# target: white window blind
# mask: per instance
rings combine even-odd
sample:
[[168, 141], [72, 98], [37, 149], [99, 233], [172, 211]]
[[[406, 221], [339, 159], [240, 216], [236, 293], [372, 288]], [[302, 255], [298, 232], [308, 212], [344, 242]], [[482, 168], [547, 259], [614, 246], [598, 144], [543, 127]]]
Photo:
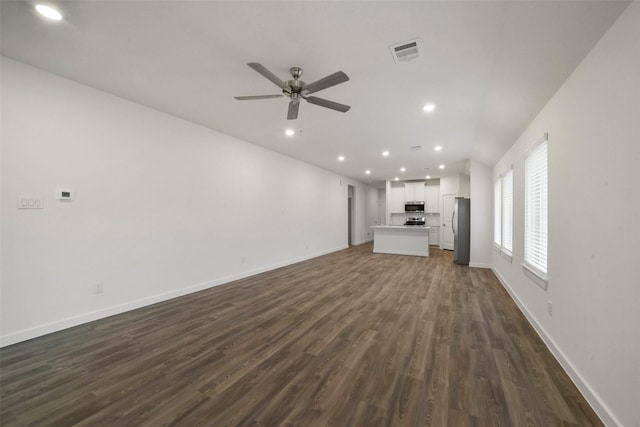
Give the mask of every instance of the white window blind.
[[525, 216], [524, 257], [525, 264], [546, 276], [547, 270], [548, 214], [548, 152], [547, 148], [548, 144], [546, 139], [529, 153], [525, 160]]
[[513, 170], [511, 169], [506, 173], [502, 179], [502, 248], [511, 256], [513, 249]]
[[502, 242], [501, 227], [501, 211], [502, 207], [501, 196], [501, 183], [502, 181], [500, 177], [494, 184], [494, 242], [497, 246], [501, 246]]

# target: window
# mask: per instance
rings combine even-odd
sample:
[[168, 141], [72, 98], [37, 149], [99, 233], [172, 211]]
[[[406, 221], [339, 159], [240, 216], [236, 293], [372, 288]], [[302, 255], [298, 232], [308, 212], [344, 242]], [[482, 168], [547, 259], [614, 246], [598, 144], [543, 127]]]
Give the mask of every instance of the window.
[[502, 179], [502, 249], [509, 255], [511, 255], [513, 250], [513, 171], [511, 168], [504, 176]]
[[548, 160], [547, 140], [546, 136], [525, 158], [525, 224], [524, 247], [524, 266], [542, 279], [546, 281], [547, 267], [548, 217], [548, 176], [547, 172]]
[[494, 245], [510, 262], [512, 258], [513, 236], [513, 170], [511, 169], [495, 181], [494, 186]]
[[500, 178], [494, 183], [494, 244], [498, 247], [500, 247], [502, 243], [502, 237], [501, 230], [502, 232], [501, 217], [501, 208], [502, 210], [501, 193], [502, 179]]

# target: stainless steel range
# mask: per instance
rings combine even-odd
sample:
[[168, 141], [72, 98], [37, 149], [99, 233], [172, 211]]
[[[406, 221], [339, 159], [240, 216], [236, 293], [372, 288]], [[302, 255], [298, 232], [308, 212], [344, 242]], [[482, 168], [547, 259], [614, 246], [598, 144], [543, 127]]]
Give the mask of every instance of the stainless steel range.
[[420, 226], [424, 226], [425, 224], [425, 217], [407, 217], [405, 224], [406, 225]]

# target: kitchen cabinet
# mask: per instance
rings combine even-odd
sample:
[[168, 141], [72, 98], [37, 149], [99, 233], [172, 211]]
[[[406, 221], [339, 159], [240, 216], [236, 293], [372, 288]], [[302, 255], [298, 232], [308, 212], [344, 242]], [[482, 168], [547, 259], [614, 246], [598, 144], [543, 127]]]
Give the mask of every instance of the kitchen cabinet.
[[390, 208], [390, 214], [397, 213], [404, 213], [405, 209], [405, 194], [403, 186], [392, 186], [390, 190], [390, 203], [391, 201]]
[[440, 245], [439, 240], [439, 227], [435, 227], [431, 226], [429, 230], [429, 244], [434, 246], [438, 246]]
[[424, 182], [404, 182], [404, 202], [411, 202], [415, 201], [424, 202], [425, 200], [425, 191]]
[[429, 227], [388, 226], [373, 226], [374, 234], [374, 244], [373, 253], [395, 254], [418, 256], [429, 256]]
[[427, 185], [425, 188], [425, 212], [434, 213], [440, 213], [439, 203], [440, 189], [439, 185]]

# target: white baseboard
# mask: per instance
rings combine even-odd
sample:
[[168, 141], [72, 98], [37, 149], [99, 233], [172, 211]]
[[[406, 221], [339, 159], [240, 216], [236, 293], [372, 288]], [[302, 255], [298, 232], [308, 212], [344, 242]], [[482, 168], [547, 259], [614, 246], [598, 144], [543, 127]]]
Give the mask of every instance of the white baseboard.
[[536, 319], [512, 290], [508, 284], [495, 268], [491, 267], [493, 272], [531, 325], [572, 381], [579, 391], [598, 415], [603, 423], [607, 426], [623, 426], [594, 390], [590, 387], [588, 383], [578, 371], [554, 341]]
[[45, 335], [58, 331], [132, 310], [168, 300], [210, 288], [272, 270], [348, 248], [347, 244], [338, 247], [306, 255], [270, 265], [257, 268], [210, 281], [193, 285], [187, 287], [121, 304], [63, 319], [19, 331], [0, 337], [0, 348]]
[[367, 243], [369, 243], [373, 241], [373, 238], [369, 238], [369, 239], [362, 240], [354, 242], [352, 242], [352, 245], [361, 245]]
[[493, 267], [490, 264], [470, 262], [469, 265], [469, 267], [479, 268], [490, 269]]

